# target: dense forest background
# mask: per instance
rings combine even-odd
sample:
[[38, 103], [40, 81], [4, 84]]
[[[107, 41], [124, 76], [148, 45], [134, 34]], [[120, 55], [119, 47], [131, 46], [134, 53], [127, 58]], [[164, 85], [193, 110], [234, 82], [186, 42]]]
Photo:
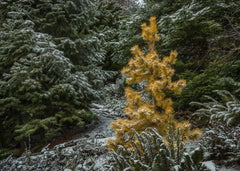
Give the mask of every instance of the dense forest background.
[[[121, 69], [126, 65], [132, 56], [129, 49], [137, 43], [145, 52], [148, 48], [141, 37], [141, 24], [148, 21], [151, 16], [155, 16], [157, 20], [157, 26], [161, 39], [156, 48], [161, 57], [168, 55], [171, 50], [176, 50], [178, 54], [178, 60], [174, 66], [176, 70], [173, 80], [183, 79], [187, 80], [187, 86], [179, 96], [167, 91], [166, 94], [173, 99], [176, 119], [180, 121], [184, 119], [190, 120], [194, 127], [207, 127], [209, 117], [200, 121], [198, 116], [192, 114], [200, 107], [189, 103], [194, 102], [205, 103], [209, 101], [206, 95], [222, 102], [220, 97], [214, 90], [225, 90], [236, 99], [240, 99], [240, 19], [240, 0], [145, 0], [141, 3], [129, 0], [20, 0], [16, 1], [2, 0], [0, 4], [0, 124], [0, 158], [5, 158], [12, 153], [19, 155], [30, 141], [32, 151], [38, 151], [55, 137], [71, 131], [83, 131], [94, 121], [99, 119], [89, 111], [89, 105], [95, 100], [104, 100], [109, 93], [117, 98], [124, 96], [124, 83], [118, 80], [124, 80], [120, 73]], [[234, 116], [234, 128], [240, 123], [239, 110]], [[106, 85], [116, 83], [113, 89]], [[134, 88], [138, 89], [141, 85], [136, 84]]]

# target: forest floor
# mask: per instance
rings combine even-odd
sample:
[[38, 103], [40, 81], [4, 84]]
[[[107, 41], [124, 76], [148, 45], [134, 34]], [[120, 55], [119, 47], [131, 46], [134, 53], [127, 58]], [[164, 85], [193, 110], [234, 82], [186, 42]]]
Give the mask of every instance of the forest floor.
[[[92, 103], [90, 110], [99, 117], [98, 122], [94, 122], [84, 133], [73, 133], [68, 136], [66, 135], [61, 138], [57, 138], [50, 144], [44, 148], [38, 153], [32, 153], [29, 151], [24, 152], [21, 157], [15, 158], [11, 156], [4, 160], [0, 161], [0, 170], [2, 171], [19, 170], [23, 171], [36, 170], [46, 170], [53, 171], [51, 170], [78, 171], [99, 171], [112, 170], [111, 166], [108, 165], [108, 160], [111, 158], [105, 145], [107, 139], [115, 137], [113, 130], [110, 129], [110, 124], [112, 120], [115, 120], [123, 114], [123, 108], [120, 104], [124, 104], [124, 98], [115, 101], [115, 108], [110, 108], [110, 107], [114, 101], [110, 99], [107, 101], [99, 103]], [[224, 167], [219, 167], [215, 165], [212, 161], [206, 161], [205, 164], [211, 171], [238, 171], [235, 169], [228, 169]]]
[[23, 171], [34, 170], [63, 170], [67, 171], [72, 170], [86, 171], [93, 170], [106, 170], [105, 166], [109, 157], [108, 151], [105, 145], [106, 141], [110, 138], [114, 138], [114, 132], [110, 128], [110, 124], [112, 120], [116, 120], [119, 115], [119, 111], [115, 111], [111, 109], [109, 109], [107, 104], [92, 103], [90, 110], [96, 115], [98, 116], [98, 120], [90, 125], [88, 129], [84, 132], [79, 133], [73, 132], [60, 137], [55, 138], [50, 144], [37, 153], [31, 153], [31, 151], [25, 151], [21, 157], [15, 158], [11, 156], [4, 160], [0, 161], [0, 170], [2, 171], [19, 170]]

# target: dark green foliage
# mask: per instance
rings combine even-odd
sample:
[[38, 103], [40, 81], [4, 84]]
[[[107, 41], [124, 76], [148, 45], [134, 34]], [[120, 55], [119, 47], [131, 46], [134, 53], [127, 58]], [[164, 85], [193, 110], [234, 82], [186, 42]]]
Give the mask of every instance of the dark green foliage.
[[7, 158], [7, 157], [12, 155], [17, 156], [21, 155], [20, 154], [20, 150], [18, 149], [9, 150], [8, 148], [0, 148], [0, 159], [2, 159]]
[[203, 150], [201, 147], [197, 148], [190, 153], [187, 153], [186, 149], [178, 133], [171, 131], [171, 127], [169, 130], [168, 139], [169, 144], [168, 146], [163, 142], [163, 138], [153, 129], [149, 128], [144, 131], [141, 135], [135, 132], [135, 137], [129, 141], [135, 142], [131, 150], [129, 150], [122, 146], [119, 146], [118, 151], [112, 151], [112, 170], [136, 170], [143, 171], [141, 170], [161, 171], [180, 170], [189, 171], [208, 170], [202, 165], [203, 155]]
[[199, 119], [203, 119], [209, 121], [209, 123], [215, 123], [213, 122], [221, 123], [229, 127], [238, 125], [240, 122], [240, 103], [238, 99], [229, 92], [225, 90], [217, 90], [213, 91], [215, 92], [220, 96], [220, 100], [217, 100], [209, 96], [204, 96], [207, 98], [212, 101], [203, 103], [195, 102], [190, 103], [193, 104], [203, 107], [194, 112], [194, 115], [197, 115]]
[[41, 32], [50, 34], [57, 45], [57, 49], [64, 51], [64, 55], [70, 59], [75, 64], [101, 63], [103, 59], [103, 53], [100, 49], [99, 39], [96, 35], [91, 28], [97, 22], [96, 15], [97, 11], [96, 6], [87, 0], [75, 1], [68, 1], [66, 2], [61, 0], [56, 3], [52, 2], [44, 1], [36, 2], [30, 6], [34, 8], [30, 11], [30, 15], [36, 16], [32, 19], [35, 24], [35, 30]]
[[94, 3], [88, 0], [74, 1], [66, 1], [68, 2], [60, 1], [57, 3], [51, 3], [43, 1], [36, 4], [36, 10], [32, 10], [32, 15], [37, 16], [32, 20], [36, 23], [35, 27], [37, 31], [44, 32], [52, 35], [58, 49], [64, 51], [64, 55], [70, 59], [76, 65], [87, 65], [91, 64], [100, 65], [104, 65], [105, 70], [111, 68], [110, 64], [105, 64], [111, 60], [113, 51], [116, 43], [118, 39], [117, 35], [118, 31], [121, 9], [117, 4], [112, 1], [109, 2], [105, 1]]
[[[208, 49], [208, 44], [207, 40], [211, 38], [215, 32], [221, 29], [218, 24], [214, 21], [206, 18], [205, 17], [209, 11], [209, 8], [195, 2], [193, 2], [183, 6], [175, 12], [169, 15], [165, 15], [160, 19], [159, 23], [161, 27], [161, 32], [163, 35], [163, 39], [164, 49], [167, 48], [176, 48], [180, 55], [179, 58], [184, 62], [194, 62], [195, 66], [199, 67], [199, 65], [203, 65], [208, 58], [200, 58], [207, 55]], [[198, 62], [195, 61], [198, 60]]]
[[114, 58], [119, 55], [118, 54], [119, 42], [120, 41], [119, 34], [119, 29], [123, 18], [122, 14], [123, 10], [123, 7], [119, 6], [116, 2], [112, 1], [106, 2], [108, 1], [103, 1], [99, 3], [98, 3], [96, 8], [100, 11], [97, 16], [98, 21], [94, 24], [94, 30], [95, 28], [101, 41], [101, 46], [104, 50], [105, 54], [105, 59], [103, 60], [104, 64], [103, 65], [103, 69], [114, 70], [120, 70], [121, 66], [118, 65], [120, 61], [115, 61]]
[[[94, 117], [79, 110], [87, 104], [80, 101], [83, 99], [86, 101], [91, 99], [81, 97], [84, 94], [90, 97], [94, 91], [86, 80], [78, 78], [82, 75], [78, 72], [74, 73], [70, 72], [74, 67], [61, 51], [57, 50], [49, 35], [36, 32], [33, 29], [34, 23], [28, 20], [23, 20], [20, 14], [15, 18], [9, 16], [8, 22], [5, 22], [1, 32], [3, 38], [1, 41], [1, 65], [2, 71], [0, 89], [0, 101], [1, 107], [0, 111], [1, 117], [1, 143], [3, 147], [7, 147], [11, 143], [21, 142], [30, 135], [33, 143], [37, 143], [44, 138], [47, 141], [57, 134], [62, 127], [69, 125], [78, 125], [82, 127], [91, 122]], [[39, 137], [34, 135], [40, 133]], [[3, 41], [5, 39], [8, 43]]]
[[207, 99], [202, 96], [204, 95], [208, 95], [212, 94], [212, 91], [217, 88], [220, 88], [220, 79], [217, 75], [217, 72], [213, 72], [215, 71], [212, 69], [208, 70], [206, 70], [202, 73], [198, 74], [193, 74], [195, 73], [188, 70], [186, 71], [181, 75], [177, 75], [185, 79], [190, 78], [188, 82], [187, 80], [187, 86], [183, 91], [181, 95], [175, 96], [176, 100], [175, 99], [176, 103], [175, 102], [174, 107], [180, 110], [182, 109], [189, 110], [189, 109], [192, 110], [195, 108], [191, 107], [190, 107], [189, 103], [193, 101], [198, 101], [202, 102], [206, 100]]
[[[154, 3], [157, 5], [149, 4], [147, 3], [146, 7], [142, 9], [145, 13], [149, 10], [150, 15], [158, 17], [158, 25], [163, 42], [162, 50], [166, 52], [169, 49], [176, 49], [179, 53], [179, 58], [184, 62], [194, 62], [196, 67], [205, 67], [207, 62], [212, 59], [210, 57], [216, 58], [215, 54], [208, 53], [217, 48], [219, 53], [221, 48], [228, 49], [228, 51], [239, 44], [239, 37], [235, 30], [239, 27], [239, 21], [237, 20], [239, 13], [238, 7], [240, 2], [238, 1], [232, 2], [234, 1], [229, 2], [213, 0], [205, 1], [177, 1], [172, 1], [170, 6], [170, 2], [160, 1]], [[224, 53], [218, 54], [221, 57]], [[159, 10], [152, 10], [157, 9]]]
[[232, 77], [223, 77], [225, 78], [221, 78], [220, 82], [223, 87], [227, 87], [225, 88], [230, 91], [234, 95], [238, 98], [240, 98], [239, 94], [240, 90], [240, 83], [239, 81], [235, 81]]
[[217, 97], [213, 90], [220, 89], [224, 89], [229, 91], [238, 98], [239, 96], [239, 85], [238, 81], [237, 81], [232, 78], [227, 76], [231, 75], [235, 78], [238, 78], [236, 73], [238, 72], [238, 62], [229, 61], [225, 63], [214, 61], [209, 63], [208, 67], [204, 69], [201, 73], [193, 72], [192, 65], [187, 65], [177, 64], [177, 77], [183, 78], [187, 80], [187, 87], [183, 90], [182, 94], [178, 96], [174, 96], [175, 100], [174, 107], [179, 110], [189, 110], [193, 111], [197, 109], [196, 107], [188, 104], [193, 101], [197, 101], [202, 103], [207, 101], [207, 98], [203, 95], [208, 95], [214, 98]]
[[8, 0], [4, 0], [0, 5], [1, 10], [0, 15], [1, 24], [0, 29], [0, 132], [1, 139], [0, 142], [0, 148], [12, 148], [19, 147], [24, 148], [24, 143], [30, 140], [30, 144], [33, 150], [38, 144], [48, 142], [55, 136], [69, 129], [81, 129], [97, 118], [87, 109], [88, 104], [94, 99], [99, 98], [104, 96], [101, 89], [105, 84], [115, 79], [114, 78], [119, 72], [105, 71], [111, 68], [111, 64], [106, 65], [107, 61], [111, 61], [111, 57], [107, 56], [112, 50], [113, 45], [107, 41], [113, 38], [117, 41], [117, 32], [120, 9], [115, 3], [104, 2], [97, 4], [87, 0], [52, 1], [38, 0], [30, 0], [13, 2]]

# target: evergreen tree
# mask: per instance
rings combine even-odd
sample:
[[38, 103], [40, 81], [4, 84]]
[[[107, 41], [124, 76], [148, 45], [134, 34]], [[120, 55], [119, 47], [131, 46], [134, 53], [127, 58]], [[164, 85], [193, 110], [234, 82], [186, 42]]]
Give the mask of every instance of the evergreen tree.
[[[165, 95], [166, 90], [173, 91], [177, 94], [180, 94], [182, 90], [186, 85], [186, 80], [171, 81], [174, 74], [174, 69], [170, 66], [176, 63], [177, 51], [172, 51], [170, 55], [160, 59], [155, 47], [155, 43], [161, 39], [157, 34], [156, 18], [151, 16], [149, 27], [145, 23], [141, 25], [142, 29], [142, 36], [148, 45], [149, 47], [149, 51], [145, 56], [137, 44], [130, 49], [134, 57], [130, 59], [127, 67], [123, 68], [122, 73], [127, 76], [126, 83], [130, 85], [135, 83], [144, 82], [146, 85], [142, 93], [134, 90], [128, 86], [125, 90], [128, 105], [125, 109], [125, 112], [129, 119], [119, 119], [111, 123], [111, 127], [115, 130], [116, 136], [116, 140], [109, 140], [107, 146], [111, 149], [116, 149], [119, 144], [123, 145], [128, 148], [131, 147], [130, 140], [134, 133], [132, 128], [141, 133], [143, 131], [148, 127], [156, 128], [160, 135], [166, 136], [168, 129], [170, 123], [175, 131], [179, 129], [180, 135], [181, 135], [184, 142], [190, 139], [196, 139], [201, 135], [201, 131], [197, 129], [195, 130], [191, 130], [191, 124], [187, 121], [180, 123], [174, 119], [172, 103], [172, 100]], [[144, 92], [153, 99], [148, 99], [143, 93]]]
[[[1, 130], [0, 134], [1, 138], [1, 148], [19, 147], [19, 143], [23, 148], [23, 143], [30, 138], [33, 148], [39, 143], [50, 141], [51, 138], [71, 128], [83, 128], [95, 118], [87, 109], [88, 103], [94, 98], [100, 97], [101, 91], [97, 90], [110, 80], [116, 76], [117, 72], [103, 70], [101, 66], [105, 63], [106, 50], [100, 47], [105, 42], [105, 38], [111, 34], [97, 29], [104, 26], [97, 17], [100, 17], [97, 5], [87, 0], [77, 1], [54, 1], [34, 0], [18, 1], [14, 2], [5, 0], [0, 2], [0, 20], [2, 21], [0, 29], [0, 90], [0, 114]], [[102, 31], [103, 35], [97, 37], [98, 33]], [[109, 27], [116, 27], [113, 22]], [[121, 10], [116, 8], [115, 12]], [[95, 25], [98, 21], [100, 25]], [[86, 17], [84, 14], [90, 14]]]
[[[17, 15], [9, 16], [10, 19], [5, 23], [1, 34], [3, 38], [1, 41], [1, 68], [9, 68], [1, 75], [1, 132], [3, 138], [1, 143], [5, 146], [10, 143], [15, 135], [16, 137], [16, 132], [20, 133], [18, 140], [24, 137], [30, 136], [40, 129], [45, 130], [40, 133], [41, 135], [52, 137], [51, 132], [56, 131], [60, 128], [72, 124], [82, 126], [90, 122], [93, 117], [90, 113], [85, 112], [81, 110], [85, 104], [82, 100], [86, 100], [87, 90], [89, 95], [94, 92], [91, 88], [87, 81], [80, 72], [72, 73], [73, 66], [67, 58], [63, 56], [63, 52], [57, 50], [49, 35], [36, 32], [33, 29], [34, 23], [28, 20], [23, 21], [21, 14], [16, 11]], [[12, 129], [5, 129], [9, 127]]]
[[99, 43], [100, 41], [95, 32], [93, 32], [92, 28], [97, 21], [96, 17], [98, 12], [95, 4], [88, 0], [71, 0], [67, 1], [61, 0], [56, 2], [52, 1], [47, 1], [42, 0], [33, 2], [28, 4], [32, 9], [30, 15], [36, 16], [32, 20], [35, 24], [35, 30], [40, 32], [47, 33], [51, 35], [59, 50], [64, 51], [64, 55], [70, 59], [76, 65], [87, 65], [90, 63], [102, 63], [104, 57], [104, 53], [101, 49]]

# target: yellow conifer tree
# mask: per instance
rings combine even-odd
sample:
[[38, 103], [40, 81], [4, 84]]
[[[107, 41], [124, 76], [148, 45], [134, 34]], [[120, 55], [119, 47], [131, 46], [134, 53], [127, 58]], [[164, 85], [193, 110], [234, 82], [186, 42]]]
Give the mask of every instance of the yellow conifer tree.
[[186, 81], [183, 78], [173, 83], [172, 78], [175, 70], [170, 66], [175, 64], [177, 55], [178, 55], [176, 51], [172, 51], [169, 56], [160, 59], [155, 47], [155, 42], [159, 41], [160, 37], [157, 30], [156, 19], [155, 17], [151, 17], [149, 26], [145, 23], [141, 25], [142, 29], [142, 36], [149, 47], [149, 51], [145, 56], [137, 44], [130, 49], [134, 57], [130, 59], [127, 67], [123, 68], [122, 73], [127, 76], [126, 83], [129, 84], [137, 83], [143, 81], [147, 82], [145, 92], [151, 95], [152, 99], [149, 103], [143, 98], [141, 93], [136, 91], [129, 87], [125, 88], [125, 92], [128, 106], [125, 108], [125, 112], [129, 119], [119, 119], [116, 121], [112, 121], [111, 128], [115, 130], [116, 138], [115, 140], [112, 139], [108, 140], [107, 145], [110, 149], [116, 149], [119, 144], [123, 145], [128, 149], [130, 146], [130, 140], [134, 133], [133, 129], [140, 133], [148, 127], [156, 128], [161, 136], [166, 136], [167, 134], [170, 121], [173, 129], [176, 130], [178, 129], [183, 141], [198, 139], [201, 135], [201, 131], [199, 129], [191, 130], [191, 125], [188, 121], [180, 122], [174, 119], [174, 111], [171, 98], [167, 98], [164, 92], [170, 90], [177, 94], [180, 94], [186, 85]]

